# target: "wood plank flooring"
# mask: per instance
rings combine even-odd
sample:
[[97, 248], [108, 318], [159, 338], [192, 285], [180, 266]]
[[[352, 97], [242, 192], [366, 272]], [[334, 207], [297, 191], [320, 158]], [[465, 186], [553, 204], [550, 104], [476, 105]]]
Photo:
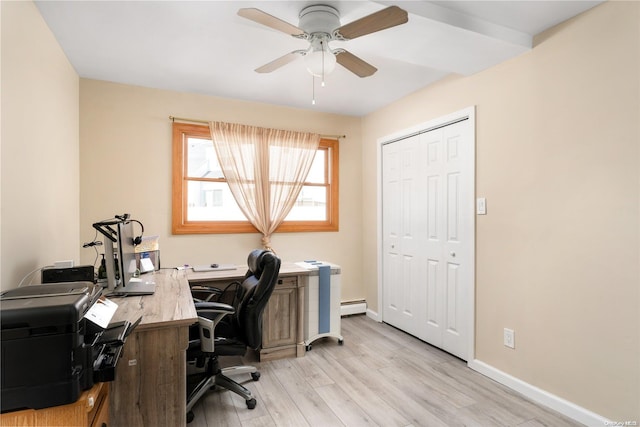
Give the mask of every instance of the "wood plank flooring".
[[[388, 325], [376, 322], [363, 315], [356, 315], [342, 318], [342, 332], [345, 345], [339, 346], [334, 338], [327, 338], [316, 341], [305, 357], [258, 363], [247, 355], [245, 362], [257, 366], [261, 373], [260, 381], [254, 382], [241, 376], [235, 377], [254, 393], [258, 403], [256, 409], [248, 410], [243, 399], [231, 392], [219, 389], [209, 392], [194, 408], [195, 419], [188, 427], [255, 426], [329, 427], [338, 426], [479, 426], [564, 427], [581, 425], [557, 413], [530, 401], [519, 394], [467, 368], [466, 363], [448, 354]], [[228, 361], [227, 357], [227, 364], [242, 364], [239, 359]]]

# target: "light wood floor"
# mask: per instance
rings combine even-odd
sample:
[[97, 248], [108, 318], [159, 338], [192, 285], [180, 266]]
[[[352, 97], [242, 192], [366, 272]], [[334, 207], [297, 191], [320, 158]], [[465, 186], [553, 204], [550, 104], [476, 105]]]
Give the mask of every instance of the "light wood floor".
[[551, 426], [556, 427], [581, 425], [557, 413], [535, 404], [513, 391], [467, 368], [464, 362], [388, 325], [375, 322], [362, 314], [342, 318], [342, 332], [345, 345], [339, 346], [334, 338], [327, 338], [316, 341], [304, 357], [259, 363], [247, 360], [260, 368], [261, 378], [256, 382], [235, 377], [253, 392], [258, 402], [256, 409], [248, 410], [243, 399], [233, 393], [222, 390], [211, 391], [194, 409], [195, 419], [188, 427], [253, 426], [478, 426], [515, 426], [530, 427]]

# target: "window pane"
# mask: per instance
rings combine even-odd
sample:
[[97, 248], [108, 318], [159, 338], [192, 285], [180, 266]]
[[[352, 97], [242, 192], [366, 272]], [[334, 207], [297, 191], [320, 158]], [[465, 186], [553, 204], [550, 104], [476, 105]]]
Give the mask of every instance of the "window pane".
[[[277, 146], [269, 146], [269, 153], [270, 180], [275, 180], [282, 175], [283, 170], [288, 170], [289, 174], [293, 173], [295, 169], [295, 165], [291, 164], [289, 158], [298, 158], [302, 155], [303, 150], [298, 148]], [[317, 150], [306, 182], [320, 183], [324, 183], [324, 150]], [[308, 179], [314, 175], [313, 181]]]
[[327, 150], [323, 149], [318, 149], [314, 158], [312, 166], [306, 180], [307, 183], [315, 183], [322, 184], [326, 183], [325, 180], [325, 167]]
[[326, 187], [310, 186], [305, 186], [301, 191], [299, 196], [295, 204], [284, 221], [323, 221], [327, 220], [327, 191]]
[[187, 138], [187, 171], [188, 177], [207, 178], [224, 178], [211, 140], [195, 138]]
[[229, 189], [228, 185], [224, 182], [214, 182], [188, 181], [187, 217], [187, 221], [246, 221], [245, 217], [239, 208]]

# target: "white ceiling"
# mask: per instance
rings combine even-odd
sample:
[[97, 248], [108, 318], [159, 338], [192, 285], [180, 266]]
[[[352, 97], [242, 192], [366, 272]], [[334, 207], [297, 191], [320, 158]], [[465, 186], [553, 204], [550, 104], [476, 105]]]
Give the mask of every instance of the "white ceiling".
[[[197, 93], [358, 116], [364, 115], [451, 74], [470, 75], [530, 50], [533, 36], [602, 2], [598, 1], [496, 1], [277, 1], [36, 1], [37, 6], [72, 64], [81, 77], [155, 88]], [[327, 87], [321, 88], [316, 80], [316, 104], [312, 106], [312, 78], [299, 59], [269, 74], [258, 74], [252, 70], [289, 52], [307, 47], [307, 42], [239, 17], [236, 11], [242, 7], [255, 7], [297, 26], [300, 9], [312, 4], [329, 4], [340, 12], [342, 26], [390, 5], [397, 5], [409, 12], [409, 23], [345, 42], [331, 42], [331, 48], [343, 47], [379, 69], [372, 77], [360, 78], [338, 65], [326, 79]]]

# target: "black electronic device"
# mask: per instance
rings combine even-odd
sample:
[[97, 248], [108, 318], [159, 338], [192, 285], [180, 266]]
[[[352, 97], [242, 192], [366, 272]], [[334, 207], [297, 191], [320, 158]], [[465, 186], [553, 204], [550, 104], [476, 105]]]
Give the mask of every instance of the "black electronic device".
[[73, 282], [94, 282], [94, 269], [93, 265], [85, 265], [83, 266], [60, 268], [46, 268], [42, 270], [41, 277], [41, 284], [50, 283]]
[[113, 381], [115, 377], [115, 366], [121, 354], [123, 346], [128, 336], [139, 323], [141, 320], [141, 316], [136, 322], [132, 323], [127, 320], [109, 324], [107, 328], [98, 336], [94, 344], [94, 353], [96, 356], [93, 362], [94, 380], [102, 382], [107, 381]]
[[[101, 296], [103, 288], [91, 282], [75, 282], [33, 285], [13, 289], [0, 293], [1, 356], [1, 412], [25, 408], [38, 409], [76, 402], [83, 390], [92, 387], [95, 381], [113, 380], [115, 367], [123, 342], [105, 343], [98, 345], [103, 329], [83, 317]], [[100, 358], [101, 364], [95, 363]]]

